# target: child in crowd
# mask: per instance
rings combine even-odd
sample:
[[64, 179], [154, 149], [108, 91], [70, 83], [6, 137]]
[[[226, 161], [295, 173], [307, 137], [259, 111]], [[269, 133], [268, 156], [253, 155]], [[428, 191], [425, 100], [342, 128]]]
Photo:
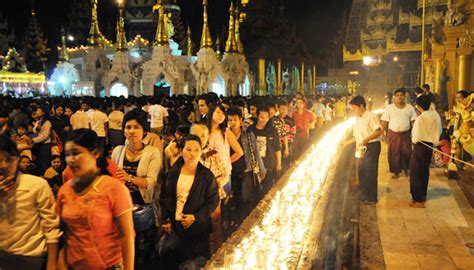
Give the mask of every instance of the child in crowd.
[[62, 161], [59, 155], [53, 155], [51, 159], [51, 165], [45, 172], [43, 176], [48, 182], [53, 191], [54, 194], [57, 194], [59, 188], [62, 184], [62, 179], [61, 175], [62, 171], [61, 169]]
[[32, 153], [31, 150], [33, 144], [31, 138], [28, 136], [27, 131], [27, 125], [25, 124], [21, 124], [17, 127], [16, 131], [16, 135], [12, 135], [12, 140], [16, 142], [18, 150], [20, 151], [20, 155], [22, 156], [26, 156], [30, 158], [31, 161], [32, 157]]

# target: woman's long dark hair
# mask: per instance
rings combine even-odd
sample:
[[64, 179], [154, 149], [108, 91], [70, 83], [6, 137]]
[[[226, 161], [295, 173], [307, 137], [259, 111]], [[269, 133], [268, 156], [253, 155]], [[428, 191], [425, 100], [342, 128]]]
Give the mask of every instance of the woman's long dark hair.
[[227, 123], [227, 114], [225, 109], [222, 104], [218, 103], [219, 104], [212, 105], [209, 110], [207, 119], [206, 124], [209, 130], [209, 134], [213, 133], [212, 132], [212, 127], [213, 115], [216, 109], [219, 108], [225, 115], [225, 119], [219, 126], [220, 129], [225, 140], [225, 132], [227, 128], [228, 124]]
[[66, 140], [66, 142], [70, 141], [89, 150], [91, 152], [95, 150], [99, 151], [100, 155], [96, 162], [97, 166], [100, 170], [100, 175], [107, 175], [111, 176], [110, 172], [107, 170], [108, 164], [107, 160], [103, 154], [104, 149], [100, 149], [98, 142], [98, 137], [95, 131], [88, 129], [78, 129], [72, 131]]

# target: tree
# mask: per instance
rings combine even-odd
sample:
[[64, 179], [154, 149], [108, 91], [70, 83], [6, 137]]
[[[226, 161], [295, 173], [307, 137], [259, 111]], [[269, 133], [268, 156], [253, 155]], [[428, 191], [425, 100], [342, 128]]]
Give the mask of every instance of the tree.
[[45, 65], [49, 54], [50, 50], [47, 46], [47, 42], [40, 28], [39, 23], [36, 17], [34, 8], [33, 7], [31, 14], [28, 25], [25, 42], [26, 44], [25, 48], [26, 54], [25, 60], [26, 60], [28, 70], [34, 72], [40, 72], [45, 71], [46, 67]]

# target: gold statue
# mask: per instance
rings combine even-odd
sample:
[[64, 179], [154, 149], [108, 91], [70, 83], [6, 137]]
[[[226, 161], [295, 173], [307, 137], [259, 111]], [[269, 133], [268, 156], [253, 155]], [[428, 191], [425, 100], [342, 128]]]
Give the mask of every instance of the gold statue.
[[169, 40], [170, 39], [175, 35], [175, 32], [173, 24], [171, 17], [172, 15], [171, 13], [167, 13], [166, 15], [165, 13], [165, 26], [168, 36]]

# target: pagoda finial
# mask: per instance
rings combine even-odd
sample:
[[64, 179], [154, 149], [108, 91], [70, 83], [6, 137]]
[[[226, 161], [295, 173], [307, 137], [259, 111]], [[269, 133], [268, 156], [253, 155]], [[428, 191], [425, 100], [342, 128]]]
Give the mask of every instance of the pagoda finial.
[[100, 32], [98, 19], [97, 10], [98, 4], [98, 0], [91, 0], [91, 7], [92, 5], [91, 14], [91, 26], [89, 34], [88, 42], [90, 46], [95, 47], [103, 48], [104, 46], [104, 38], [101, 32]]
[[69, 61], [69, 56], [67, 52], [66, 40], [66, 36], [64, 26], [62, 26], [61, 29], [61, 41], [62, 45], [60, 50], [59, 53], [59, 60], [62, 61]]
[[221, 59], [221, 53], [220, 46], [221, 48], [220, 39], [219, 34], [216, 39], [216, 55], [219, 60]]
[[212, 44], [212, 39], [210, 33], [208, 23], [207, 4], [207, 0], [203, 0], [203, 25], [202, 32], [200, 48], [212, 48], [213, 42]]
[[155, 38], [155, 44], [160, 47], [167, 46], [169, 46], [169, 41], [166, 28], [164, 15], [164, 7], [162, 3], [162, 0], [158, 0], [158, 3], [153, 7], [153, 11], [154, 10], [158, 9], [159, 13], [158, 23], [157, 30]]
[[119, 16], [117, 23], [117, 27], [116, 30], [117, 34], [116, 43], [116, 50], [119, 51], [126, 51], [128, 50], [127, 45], [125, 34], [124, 24], [124, 18], [123, 14], [124, 8], [124, 0], [118, 0]]
[[240, 23], [239, 19], [240, 15], [238, 7], [238, 5], [235, 11], [235, 38], [237, 46], [237, 50], [239, 54], [244, 54], [244, 50], [242, 42], [240, 36]]
[[229, 11], [229, 19], [228, 38], [226, 43], [225, 52], [228, 53], [233, 53], [238, 52], [238, 47], [236, 42], [236, 38], [234, 24], [235, 26], [234, 13], [234, 5], [232, 0], [231, 3]]
[[187, 34], [187, 56], [192, 56], [193, 46], [192, 44], [191, 33], [190, 27], [188, 25]]

